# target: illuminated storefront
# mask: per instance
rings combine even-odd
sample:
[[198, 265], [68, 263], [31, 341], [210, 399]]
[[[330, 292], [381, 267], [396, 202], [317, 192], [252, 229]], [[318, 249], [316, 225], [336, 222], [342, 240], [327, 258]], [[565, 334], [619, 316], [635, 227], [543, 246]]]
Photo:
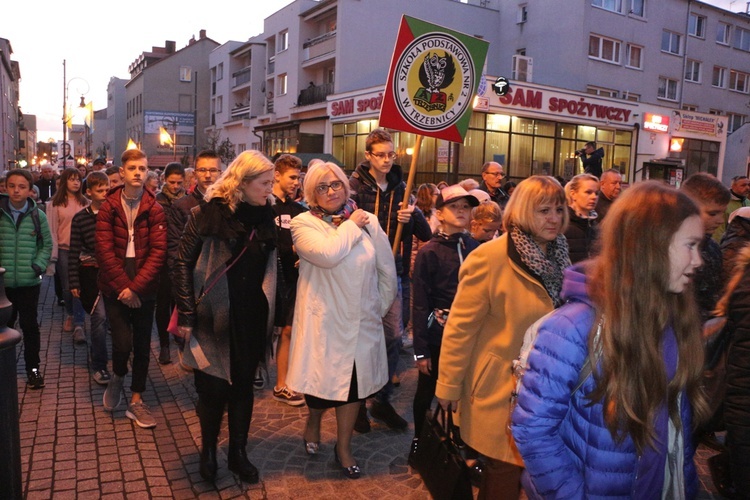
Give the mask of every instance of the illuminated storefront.
[[[581, 161], [573, 154], [591, 140], [604, 150], [603, 170], [618, 167], [627, 183], [644, 179], [644, 165], [659, 159], [668, 159], [680, 163], [686, 175], [700, 170], [719, 175], [725, 141], [726, 117], [682, 112], [684, 125], [678, 125], [673, 115], [677, 110], [626, 100], [606, 98], [526, 83], [522, 85], [511, 82], [511, 92], [501, 97], [486, 91], [476, 101], [468, 132], [462, 145], [428, 138], [423, 140], [417, 168], [417, 183], [444, 180], [454, 182], [467, 177], [479, 178], [482, 163], [491, 160], [504, 164], [508, 179], [519, 180], [535, 174], [557, 175], [568, 178], [582, 171]], [[330, 97], [328, 103], [331, 152], [351, 170], [364, 158], [365, 140], [370, 131], [378, 126], [378, 117], [382, 100], [382, 87]], [[409, 165], [415, 138], [413, 134], [393, 132], [394, 146], [399, 156], [397, 162], [405, 167]], [[683, 139], [681, 152], [670, 151], [670, 140], [673, 136]]]

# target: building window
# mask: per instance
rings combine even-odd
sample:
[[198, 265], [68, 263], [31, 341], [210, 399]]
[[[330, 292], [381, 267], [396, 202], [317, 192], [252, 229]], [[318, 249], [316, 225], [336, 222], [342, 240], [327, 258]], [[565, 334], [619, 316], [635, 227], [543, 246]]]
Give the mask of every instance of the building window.
[[710, 110], [709, 108], [708, 114], [713, 115], [721, 116], [724, 113], [720, 110], [711, 108]]
[[627, 59], [626, 66], [632, 68], [638, 69], [642, 69], [642, 47], [630, 44], [627, 44]]
[[750, 75], [746, 73], [741, 72], [733, 70], [730, 70], [729, 83], [729, 89], [735, 91], [745, 93], [749, 92]]
[[734, 31], [734, 39], [733, 44], [734, 48], [745, 51], [750, 51], [750, 31], [742, 28], [736, 27]]
[[533, 74], [533, 58], [520, 55], [512, 55], [512, 69], [511, 78], [515, 80], [527, 82], [532, 82]]
[[283, 30], [285, 31], [280, 32], [278, 36], [277, 49], [277, 53], [284, 51], [288, 49], [289, 39], [289, 34], [288, 30]]
[[729, 45], [730, 41], [730, 25], [725, 23], [719, 22], [717, 26], [716, 42], [723, 45]]
[[662, 36], [661, 51], [669, 53], [679, 55], [680, 53], [680, 35], [676, 33], [664, 30]]
[[528, 17], [528, 11], [526, 3], [521, 5], [520, 4], [518, 8], [517, 19], [517, 23], [519, 24], [524, 23], [527, 21]]
[[619, 94], [617, 90], [598, 87], [592, 86], [587, 86], [587, 93], [590, 94], [604, 97], [617, 98]]
[[697, 112], [698, 110], [698, 106], [696, 105], [684, 104], [682, 107], [683, 110], [693, 112]]
[[693, 13], [691, 13], [689, 18], [688, 25], [688, 33], [689, 35], [701, 38], [705, 38], [705, 34], [706, 18]]
[[282, 74], [277, 77], [277, 94], [280, 95], [285, 95], [287, 92], [287, 74]]
[[630, 5], [630, 10], [629, 14], [641, 17], [645, 17], [645, 0], [631, 0]]
[[696, 83], [700, 83], [701, 81], [700, 72], [701, 74], [701, 62], [693, 60], [688, 60], [686, 66], [685, 76], [685, 80]]
[[593, 6], [598, 7], [614, 12], [620, 13], [622, 6], [622, 0], [593, 0], [592, 3]]
[[659, 77], [659, 85], [657, 95], [658, 98], [663, 99], [675, 101], [677, 100], [677, 96], [678, 82], [672, 79], [664, 77]]
[[731, 113], [727, 113], [728, 123], [728, 133], [732, 133], [741, 127], [745, 123], [747, 116], [743, 115]]
[[223, 72], [224, 66], [223, 68], [223, 63], [219, 63], [216, 70], [216, 80], [219, 81], [223, 79]]
[[627, 91], [626, 90], [623, 94], [623, 99], [636, 102], [640, 101], [640, 94], [635, 93]]
[[720, 88], [725, 88], [726, 84], [726, 68], [721, 67], [717, 66], [714, 66], [713, 71], [712, 82], [712, 86]]
[[620, 50], [621, 42], [613, 39], [606, 38], [596, 35], [590, 35], [589, 44], [589, 57], [595, 59], [619, 64], [620, 60]]
[[214, 113], [221, 113], [223, 110], [223, 96], [219, 96], [215, 99], [214, 106]]
[[179, 80], [182, 82], [188, 82], [192, 81], [192, 68], [188, 66], [181, 66], [179, 69]]

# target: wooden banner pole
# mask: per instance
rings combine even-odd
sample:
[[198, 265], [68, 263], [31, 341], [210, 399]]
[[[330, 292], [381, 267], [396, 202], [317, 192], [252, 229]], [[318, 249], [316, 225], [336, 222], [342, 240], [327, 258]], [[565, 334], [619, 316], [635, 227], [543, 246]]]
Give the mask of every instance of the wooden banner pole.
[[[405, 208], [409, 202], [410, 197], [413, 186], [417, 168], [417, 164], [423, 137], [422, 135], [417, 135], [408, 176], [401, 208]], [[400, 222], [397, 227], [392, 250], [395, 257], [396, 256], [401, 242], [404, 224]]]

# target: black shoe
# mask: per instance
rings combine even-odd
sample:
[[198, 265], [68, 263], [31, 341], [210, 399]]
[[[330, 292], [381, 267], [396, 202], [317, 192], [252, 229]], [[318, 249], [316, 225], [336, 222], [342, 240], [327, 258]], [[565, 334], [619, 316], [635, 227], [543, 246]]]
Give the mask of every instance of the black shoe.
[[708, 459], [708, 465], [714, 485], [719, 493], [726, 498], [733, 499], [739, 497], [732, 481], [730, 469], [729, 457], [727, 453], [720, 453], [713, 456]]
[[418, 448], [419, 438], [414, 437], [411, 442], [409, 454], [407, 460], [408, 465], [415, 469], [414, 462]]
[[228, 455], [228, 469], [239, 476], [242, 481], [252, 484], [259, 483], [259, 474], [257, 468], [248, 460], [245, 447], [233, 446], [230, 444]]
[[359, 479], [361, 475], [360, 467], [355, 463], [353, 466], [345, 467], [342, 465], [337, 452], [337, 443], [334, 447], [334, 456], [336, 463], [341, 469], [344, 476], [350, 479]]
[[359, 412], [354, 427], [355, 431], [361, 434], [367, 433], [371, 431], [371, 427], [369, 419], [367, 415], [367, 410], [366, 405], [363, 401], [360, 405]]
[[401, 417], [397, 413], [390, 403], [380, 401], [374, 399], [370, 408], [370, 412], [373, 417], [382, 421], [390, 428], [396, 430], [402, 430], [408, 428], [408, 423]]
[[44, 377], [41, 373], [38, 368], [34, 368], [28, 373], [28, 377], [27, 384], [30, 389], [40, 389], [45, 387]]
[[159, 363], [163, 365], [170, 364], [171, 362], [171, 357], [170, 353], [169, 346], [161, 346], [160, 350], [159, 359], [158, 358]]
[[214, 482], [216, 478], [217, 469], [216, 446], [205, 446], [200, 455], [200, 466], [199, 471], [202, 478], [207, 481]]

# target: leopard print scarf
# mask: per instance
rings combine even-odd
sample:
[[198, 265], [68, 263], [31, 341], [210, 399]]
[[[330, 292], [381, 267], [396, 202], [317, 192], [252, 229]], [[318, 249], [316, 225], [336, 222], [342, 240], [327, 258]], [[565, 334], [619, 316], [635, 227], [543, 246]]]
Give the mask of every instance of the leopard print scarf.
[[560, 296], [563, 280], [563, 270], [571, 265], [567, 241], [564, 235], [560, 234], [552, 241], [548, 243], [546, 255], [530, 235], [520, 230], [517, 226], [513, 225], [509, 233], [513, 243], [517, 250], [523, 263], [538, 276], [542, 279], [542, 283], [553, 302], [555, 308], [559, 307], [563, 302]]

